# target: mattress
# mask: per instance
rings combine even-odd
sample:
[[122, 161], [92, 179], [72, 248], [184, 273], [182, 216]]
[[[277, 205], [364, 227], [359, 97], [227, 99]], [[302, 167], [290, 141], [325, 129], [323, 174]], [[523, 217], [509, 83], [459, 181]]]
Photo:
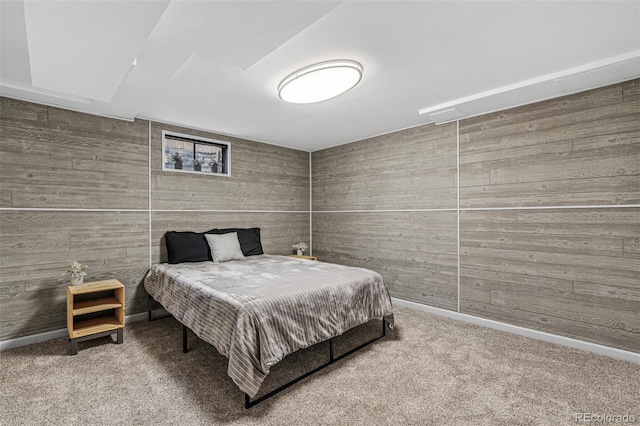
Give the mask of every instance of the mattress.
[[148, 293], [179, 321], [193, 331], [198, 337], [212, 345], [229, 360], [228, 374], [241, 390], [251, 397], [255, 396], [271, 368], [288, 354], [340, 335], [350, 329], [376, 318], [385, 318], [389, 326], [393, 327], [393, 315], [390, 297], [381, 275], [371, 270], [283, 256], [261, 255], [222, 263], [207, 262], [154, 265], [145, 280], [145, 287]]

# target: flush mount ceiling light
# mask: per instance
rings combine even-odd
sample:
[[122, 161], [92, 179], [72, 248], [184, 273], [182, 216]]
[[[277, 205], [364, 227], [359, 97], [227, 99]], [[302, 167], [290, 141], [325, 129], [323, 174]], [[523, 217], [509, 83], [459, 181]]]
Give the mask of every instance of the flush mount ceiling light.
[[323, 101], [339, 95], [349, 90], [358, 84], [362, 77], [363, 66], [357, 62], [349, 60], [333, 60], [312, 65], [301, 69], [287, 76], [278, 87], [279, 97], [286, 102], [303, 104]]

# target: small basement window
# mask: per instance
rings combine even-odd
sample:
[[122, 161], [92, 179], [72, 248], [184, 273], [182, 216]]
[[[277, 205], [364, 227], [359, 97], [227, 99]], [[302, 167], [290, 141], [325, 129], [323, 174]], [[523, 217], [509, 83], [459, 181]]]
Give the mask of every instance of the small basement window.
[[168, 131], [162, 131], [163, 157], [163, 163], [162, 170], [167, 171], [184, 172], [230, 176], [230, 143], [196, 136], [192, 136]]

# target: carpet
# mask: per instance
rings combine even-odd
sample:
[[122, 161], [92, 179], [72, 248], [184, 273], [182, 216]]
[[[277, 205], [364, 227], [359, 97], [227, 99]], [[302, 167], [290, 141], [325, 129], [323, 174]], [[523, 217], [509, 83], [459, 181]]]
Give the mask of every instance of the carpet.
[[[190, 333], [188, 354], [182, 353], [180, 324], [172, 318], [128, 324], [124, 331], [124, 344], [118, 346], [108, 337], [80, 343], [78, 356], [69, 356], [69, 342], [62, 338], [0, 352], [0, 425], [7, 425], [313, 425], [572, 425], [584, 423], [585, 413], [595, 416], [631, 415], [640, 424], [640, 365], [462, 322], [403, 307], [395, 307], [396, 327], [383, 338], [248, 410], [243, 408], [244, 396], [226, 374], [227, 361], [214, 348]], [[323, 343], [291, 355], [273, 368], [261, 391], [261, 395], [327, 360], [329, 344]], [[336, 343], [336, 356], [380, 333], [380, 322], [373, 322], [345, 333]]]

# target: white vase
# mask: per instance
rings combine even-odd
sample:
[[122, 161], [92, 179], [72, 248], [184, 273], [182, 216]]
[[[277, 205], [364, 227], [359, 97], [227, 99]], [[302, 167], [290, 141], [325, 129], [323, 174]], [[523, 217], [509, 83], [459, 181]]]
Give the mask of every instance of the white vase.
[[299, 249], [297, 251], [297, 255], [300, 256], [304, 255], [303, 254], [303, 251]]
[[83, 276], [76, 277], [72, 276], [71, 277], [70, 281], [72, 286], [76, 286], [84, 284], [83, 283]]

